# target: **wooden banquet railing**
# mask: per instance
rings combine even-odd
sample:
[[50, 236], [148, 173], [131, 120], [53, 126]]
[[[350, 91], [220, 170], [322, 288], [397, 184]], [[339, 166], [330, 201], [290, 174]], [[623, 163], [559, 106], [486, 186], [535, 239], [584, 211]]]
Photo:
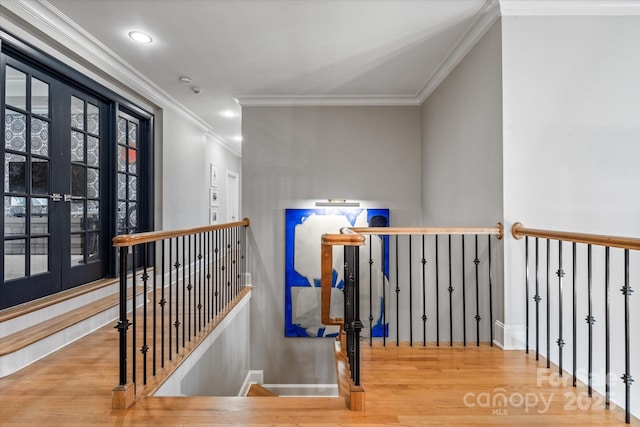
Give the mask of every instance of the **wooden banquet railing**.
[[[640, 238], [633, 238], [525, 228], [521, 223], [515, 223], [511, 230], [515, 239], [525, 239], [526, 351], [529, 352], [530, 333], [529, 329], [530, 319], [535, 322], [535, 339], [536, 361], [542, 351], [540, 347], [541, 321], [545, 322], [546, 351], [547, 369], [553, 359], [558, 367], [558, 375], [562, 378], [564, 362], [563, 348], [568, 345], [571, 350], [572, 381], [575, 388], [578, 377], [587, 383], [588, 399], [592, 398], [594, 377], [602, 379], [604, 386], [600, 391], [604, 396], [605, 409], [610, 409], [613, 405], [611, 397], [616, 394], [612, 379], [620, 378], [624, 386], [625, 422], [630, 423], [632, 377], [631, 372], [631, 347], [637, 348], [638, 341], [631, 333], [631, 312], [630, 298], [633, 292], [630, 283], [630, 271], [640, 265]], [[571, 308], [571, 335], [565, 335], [563, 320], [565, 309]], [[604, 334], [595, 334], [594, 325], [600, 317], [604, 317]], [[551, 326], [557, 327], [557, 351], [549, 345], [552, 338]], [[621, 284], [619, 298], [610, 292], [611, 282]], [[563, 283], [571, 279], [571, 299], [566, 298]], [[577, 319], [579, 310], [583, 310], [585, 325], [580, 327]], [[551, 274], [553, 270], [557, 278], [557, 289], [552, 289]], [[544, 300], [546, 319], [541, 319], [540, 304]], [[622, 334], [612, 334], [613, 324], [624, 330]], [[594, 362], [604, 357], [604, 366], [594, 367]], [[567, 268], [564, 255], [571, 255], [571, 266]], [[586, 352], [579, 352], [581, 341], [586, 342]], [[530, 297], [535, 303], [534, 313], [530, 313]], [[620, 348], [620, 352], [611, 353], [611, 348]], [[597, 293], [594, 293], [594, 281], [598, 284]], [[531, 263], [530, 248], [534, 251]], [[540, 240], [546, 241], [546, 245], [540, 245]], [[529, 240], [530, 237], [534, 238], [533, 246]], [[580, 366], [586, 366], [586, 372], [578, 372], [585, 369]], [[546, 270], [546, 274], [542, 274], [540, 270]], [[534, 296], [529, 295], [533, 288]]]
[[[178, 360], [182, 360], [194, 346], [210, 333], [212, 329], [246, 291], [245, 275], [246, 269], [246, 229], [250, 223], [248, 219], [236, 222], [181, 230], [150, 232], [116, 236], [113, 240], [113, 246], [118, 249], [120, 286], [119, 321], [115, 327], [119, 334], [119, 382], [113, 391], [112, 408], [125, 409], [135, 402], [136, 388], [157, 380], [162, 372], [165, 379]], [[136, 301], [136, 291], [130, 293], [129, 289], [138, 289], [140, 282], [143, 292], [142, 301]], [[132, 294], [132, 301], [128, 303], [128, 294]], [[138, 355], [143, 360], [139, 364]]]
[[[321, 320], [324, 325], [340, 325], [340, 332], [336, 341], [336, 357], [340, 392], [351, 410], [365, 410], [364, 389], [360, 381], [360, 336], [365, 326], [361, 320], [361, 307], [367, 312], [369, 345], [373, 344], [374, 335], [384, 346], [391, 335], [390, 321], [395, 320], [395, 340], [397, 346], [402, 339], [414, 344], [414, 322], [422, 324], [422, 345], [427, 346], [428, 329], [435, 337], [435, 345], [440, 345], [440, 329], [448, 324], [450, 346], [454, 341], [454, 322], [461, 332], [463, 343], [467, 345], [467, 294], [475, 295], [475, 303], [469, 316], [475, 319], [477, 346], [482, 336], [490, 335], [489, 341], [493, 346], [493, 312], [491, 266], [491, 237], [501, 239], [503, 234], [502, 224], [492, 227], [437, 227], [423, 228], [387, 227], [345, 228], [339, 234], [326, 234], [321, 237]], [[334, 283], [333, 260], [333, 246], [344, 247], [344, 317], [331, 317], [331, 293], [338, 285]], [[442, 314], [439, 302], [441, 297], [449, 300], [448, 318], [441, 321]], [[475, 271], [473, 286], [469, 286], [466, 280], [466, 263]], [[382, 275], [381, 294], [374, 296], [374, 278]], [[361, 249], [368, 244], [368, 258], [360, 261]], [[479, 251], [479, 238], [486, 234], [486, 245]], [[454, 321], [454, 314], [461, 306], [462, 319]], [[435, 325], [427, 324], [431, 312], [435, 312]], [[361, 280], [362, 267], [368, 270], [368, 280]], [[374, 272], [374, 258], [379, 261], [381, 271]], [[472, 235], [474, 245], [465, 246], [465, 239]], [[488, 299], [488, 306], [480, 308], [480, 300]], [[368, 290], [368, 298], [361, 298], [361, 289]], [[374, 241], [382, 254], [373, 254]], [[488, 320], [481, 331], [481, 320], [487, 316]], [[408, 331], [401, 329], [401, 323], [408, 324]], [[394, 284], [396, 288], [387, 292], [386, 287]], [[414, 305], [419, 305], [422, 311], [414, 312]], [[448, 284], [447, 288], [440, 288], [440, 282]], [[462, 270], [454, 273], [454, 264]], [[434, 267], [426, 267], [432, 259]], [[343, 360], [347, 367], [340, 367]], [[481, 262], [485, 265], [481, 272]], [[395, 274], [391, 274], [393, 264]]]

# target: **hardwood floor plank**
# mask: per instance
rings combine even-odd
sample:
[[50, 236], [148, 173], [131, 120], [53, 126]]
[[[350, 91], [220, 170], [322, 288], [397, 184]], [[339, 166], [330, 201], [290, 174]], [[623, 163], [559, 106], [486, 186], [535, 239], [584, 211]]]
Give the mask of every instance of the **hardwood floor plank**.
[[[410, 347], [405, 344], [383, 348], [380, 344], [362, 346], [362, 380], [366, 395], [366, 408], [364, 412], [352, 412], [345, 409], [343, 399], [326, 397], [321, 398], [149, 397], [139, 399], [128, 411], [111, 411], [111, 390], [117, 382], [117, 333], [110, 324], [96, 332], [12, 375], [0, 380], [0, 426], [86, 425], [97, 426], [133, 425], [142, 426], [205, 425], [210, 426], [353, 426], [527, 426], [553, 425], [566, 426], [596, 426], [624, 425], [624, 413], [618, 408], [608, 412], [594, 403], [588, 410], [568, 409], [566, 393], [583, 393], [584, 387], [537, 385], [537, 374], [545, 365], [520, 351], [505, 351], [485, 345], [480, 347], [444, 346]], [[490, 402], [501, 392], [512, 399], [504, 407]], [[640, 425], [635, 417], [631, 425]]]

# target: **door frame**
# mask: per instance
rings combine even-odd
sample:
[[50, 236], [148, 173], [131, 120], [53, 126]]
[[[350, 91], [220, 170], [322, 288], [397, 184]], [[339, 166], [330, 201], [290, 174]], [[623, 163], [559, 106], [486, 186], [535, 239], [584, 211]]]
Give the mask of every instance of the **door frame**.
[[[117, 159], [114, 154], [117, 144], [117, 112], [122, 111], [137, 118], [141, 122], [140, 137], [144, 147], [140, 150], [141, 156], [138, 190], [144, 196], [138, 207], [139, 231], [150, 231], [154, 229], [154, 167], [155, 163], [154, 142], [154, 114], [140, 107], [120, 94], [106, 87], [49, 54], [1, 29], [0, 30], [0, 53], [11, 57], [60, 81], [67, 86], [77, 89], [89, 96], [102, 100], [107, 104], [106, 126], [108, 126], [109, 140], [105, 141], [105, 152], [108, 157], [104, 164], [108, 178], [106, 188], [101, 188], [101, 203], [105, 206], [104, 220], [106, 224], [104, 231], [109, 234], [103, 241], [103, 254], [106, 267], [103, 277], [116, 277], [117, 271], [116, 252], [110, 243], [116, 232], [115, 216]], [[1, 92], [0, 102], [4, 107], [4, 96]], [[107, 197], [102, 196], [103, 190], [107, 193]], [[5, 305], [0, 300], [0, 309]]]

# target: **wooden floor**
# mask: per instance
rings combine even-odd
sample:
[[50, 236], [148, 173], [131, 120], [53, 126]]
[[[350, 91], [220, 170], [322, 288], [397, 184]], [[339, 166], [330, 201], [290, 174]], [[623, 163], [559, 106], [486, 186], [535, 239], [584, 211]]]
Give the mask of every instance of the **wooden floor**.
[[[366, 426], [391, 425], [413, 426], [436, 425], [467, 426], [494, 425], [567, 425], [623, 425], [624, 415], [620, 410], [606, 411], [596, 398], [588, 411], [571, 407], [571, 393], [584, 393], [584, 388], [554, 387], [548, 384], [537, 385], [537, 369], [545, 365], [520, 351], [504, 352], [498, 348], [486, 345], [479, 347], [427, 347], [363, 346], [363, 364], [362, 381], [366, 391], [366, 411], [359, 413], [346, 410], [342, 399], [337, 398], [209, 397], [151, 397], [140, 399], [131, 409], [124, 411], [111, 411], [111, 390], [117, 381], [117, 334], [112, 326], [107, 326], [11, 376], [0, 380], [0, 425], [48, 426], [80, 425], [84, 426], [147, 425], [152, 426], [199, 425], [218, 426], [222, 425], [287, 426], [351, 425]], [[506, 405], [500, 406], [501, 397], [506, 399]]]

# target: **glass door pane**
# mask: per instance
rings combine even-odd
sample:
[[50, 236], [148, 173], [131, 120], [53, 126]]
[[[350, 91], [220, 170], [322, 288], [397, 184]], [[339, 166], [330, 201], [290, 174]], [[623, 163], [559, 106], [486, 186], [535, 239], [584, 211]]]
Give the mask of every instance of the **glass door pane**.
[[34, 276], [50, 271], [49, 254], [50, 250], [49, 217], [50, 161], [49, 153], [50, 127], [49, 109], [50, 99], [50, 84], [30, 75], [28, 71], [7, 65], [5, 69], [4, 134], [4, 282]]
[[117, 216], [116, 220], [117, 228], [117, 234], [131, 234], [139, 231], [138, 222], [138, 169], [137, 165], [139, 141], [139, 125], [138, 121], [131, 117], [122, 114], [118, 119], [118, 139], [117, 152], [118, 166], [117, 189]]
[[87, 264], [100, 259], [100, 190], [100, 147], [101, 143], [100, 124], [100, 108], [88, 101], [71, 95], [71, 132], [70, 140], [71, 152], [70, 165], [71, 177], [70, 218], [71, 242], [70, 262], [72, 267]]

